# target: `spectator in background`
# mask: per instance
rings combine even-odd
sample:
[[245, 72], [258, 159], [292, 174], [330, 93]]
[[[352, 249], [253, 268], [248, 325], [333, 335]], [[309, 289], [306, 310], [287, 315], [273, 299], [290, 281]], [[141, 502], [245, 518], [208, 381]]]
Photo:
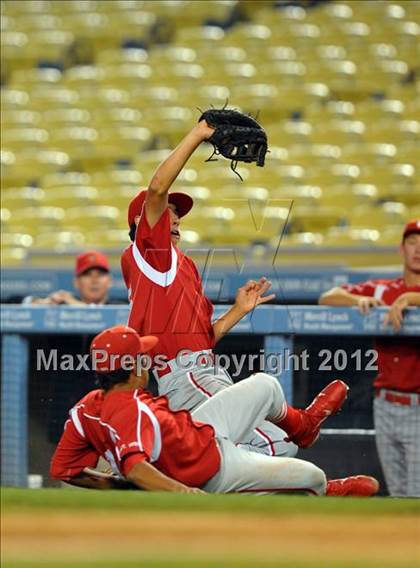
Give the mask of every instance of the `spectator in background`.
[[45, 298], [40, 298], [28, 297], [24, 299], [24, 303], [47, 305], [58, 305], [62, 304], [71, 305], [101, 305], [109, 303], [108, 296], [112, 283], [112, 277], [108, 260], [105, 255], [95, 250], [91, 250], [81, 254], [76, 258], [74, 286], [78, 292], [79, 298], [75, 297], [70, 291], [61, 290], [54, 292]]
[[[378, 374], [374, 383], [375, 390], [374, 415], [377, 448], [389, 491], [392, 496], [420, 496], [420, 351], [417, 337], [380, 337], [375, 341], [378, 354]], [[400, 247], [404, 262], [402, 277], [392, 280], [373, 280], [355, 285], [347, 285], [329, 290], [320, 297], [319, 304], [331, 306], [357, 306], [362, 314], [367, 314], [372, 307], [383, 305], [390, 306], [385, 318], [384, 325], [391, 325], [397, 333], [402, 325], [404, 310], [409, 306], [420, 306], [420, 220], [413, 220], [405, 226]]]

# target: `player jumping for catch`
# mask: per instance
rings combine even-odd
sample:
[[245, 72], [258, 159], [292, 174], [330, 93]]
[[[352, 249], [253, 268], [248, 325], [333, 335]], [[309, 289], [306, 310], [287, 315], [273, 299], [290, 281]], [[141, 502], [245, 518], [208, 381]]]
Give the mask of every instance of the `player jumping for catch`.
[[[265, 278], [248, 282], [238, 290], [234, 305], [220, 318], [212, 324], [213, 305], [203, 293], [200, 275], [193, 261], [177, 247], [181, 237], [180, 220], [193, 208], [193, 199], [184, 193], [169, 193], [169, 190], [189, 158], [202, 142], [208, 140], [214, 130], [202, 119], [185, 137], [173, 152], [159, 165], [146, 190], [141, 191], [129, 204], [128, 219], [132, 243], [123, 253], [121, 262], [124, 279], [129, 292], [131, 310], [128, 325], [142, 335], [156, 335], [159, 339], [159, 347], [151, 350], [151, 357], [164, 356], [166, 364], [154, 370], [160, 395], [166, 395], [172, 410], [184, 409], [192, 411], [221, 390], [232, 385], [232, 381], [225, 369], [212, 365], [212, 350], [219, 340], [249, 312], [257, 306], [273, 299], [273, 294], [267, 295], [271, 285]], [[277, 456], [295, 456], [297, 451], [296, 445], [285, 441], [286, 435], [283, 430], [271, 422], [263, 420], [242, 443], [254, 451]], [[190, 352], [189, 356], [184, 356], [180, 365], [180, 353], [186, 350]], [[201, 359], [208, 363], [202, 366]]]

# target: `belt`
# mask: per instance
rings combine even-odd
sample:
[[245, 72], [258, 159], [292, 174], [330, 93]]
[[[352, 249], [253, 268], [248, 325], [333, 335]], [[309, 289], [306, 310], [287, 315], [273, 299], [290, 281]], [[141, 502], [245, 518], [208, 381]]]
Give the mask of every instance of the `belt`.
[[375, 397], [382, 398], [389, 402], [406, 406], [415, 406], [420, 405], [420, 394], [412, 393], [403, 394], [399, 394], [387, 391], [384, 389], [379, 389], [375, 391]]
[[187, 371], [196, 365], [201, 366], [204, 368], [209, 365], [209, 362], [214, 363], [214, 355], [211, 350], [205, 350], [203, 351], [192, 352], [181, 356], [180, 357], [178, 362], [178, 357], [166, 362], [163, 366], [154, 368], [153, 372], [156, 378], [161, 378], [176, 370], [184, 368]]

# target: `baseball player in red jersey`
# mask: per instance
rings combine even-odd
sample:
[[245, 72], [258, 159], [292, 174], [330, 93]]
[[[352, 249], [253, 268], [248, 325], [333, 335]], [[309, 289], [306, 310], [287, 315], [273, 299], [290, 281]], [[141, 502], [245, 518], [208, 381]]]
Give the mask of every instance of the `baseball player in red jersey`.
[[[159, 338], [159, 345], [151, 351], [151, 356], [160, 362], [164, 359], [165, 365], [156, 365], [154, 372], [158, 384], [159, 394], [167, 395], [172, 410], [184, 409], [192, 411], [220, 390], [234, 384], [225, 369], [215, 367], [212, 361], [212, 348], [243, 317], [257, 306], [274, 298], [274, 294], [266, 295], [271, 285], [264, 277], [257, 282], [251, 281], [238, 290], [234, 306], [216, 322], [212, 323], [213, 306], [203, 293], [200, 275], [193, 261], [178, 248], [180, 237], [180, 220], [192, 209], [193, 201], [188, 195], [181, 193], [169, 193], [169, 189], [196, 148], [211, 135], [213, 131], [203, 120], [187, 134], [178, 146], [158, 168], [151, 180], [147, 190], [141, 191], [129, 204], [128, 219], [132, 243], [123, 253], [121, 262], [124, 279], [129, 291], [131, 310], [128, 324], [142, 335], [153, 334]], [[255, 451], [273, 455], [294, 456], [298, 450], [294, 444], [285, 442], [285, 433], [271, 422], [263, 421], [248, 439], [241, 441]]]
[[[138, 355], [154, 348], [158, 340], [154, 336], [140, 337], [131, 327], [115, 326], [94, 337], [91, 348], [101, 389], [92, 391], [71, 409], [69, 419], [51, 462], [51, 475], [55, 478], [86, 487], [108, 488], [121, 486], [123, 478], [143, 490], [170, 491], [189, 493], [205, 492], [274, 493], [296, 491], [319, 495], [373, 495], [378, 489], [378, 483], [372, 477], [358, 476], [327, 482], [323, 471], [311, 463], [293, 458], [270, 457], [239, 448], [236, 444], [265, 417], [279, 424], [298, 445], [308, 447], [317, 439], [322, 421], [340, 409], [347, 395], [347, 386], [339, 379], [330, 383], [305, 411], [287, 406], [281, 387], [276, 379], [261, 372], [216, 394], [193, 413], [169, 410], [166, 397], [153, 398], [141, 388], [148, 378], [144, 370], [138, 370]], [[92, 470], [100, 455], [109, 461], [118, 477], [97, 476]]]
[[[377, 448], [390, 494], [394, 496], [420, 496], [420, 351], [417, 338], [403, 337], [382, 337], [375, 340], [378, 357], [378, 374], [374, 383], [375, 390], [374, 415]], [[390, 307], [383, 324], [392, 326], [397, 333], [402, 325], [404, 310], [409, 306], [420, 306], [420, 220], [412, 220], [404, 228], [400, 249], [404, 260], [403, 276], [392, 280], [384, 279], [364, 282], [356, 285], [347, 285], [327, 291], [320, 299], [321, 304], [333, 306], [358, 306], [362, 313], [366, 315], [371, 307], [386, 305]]]

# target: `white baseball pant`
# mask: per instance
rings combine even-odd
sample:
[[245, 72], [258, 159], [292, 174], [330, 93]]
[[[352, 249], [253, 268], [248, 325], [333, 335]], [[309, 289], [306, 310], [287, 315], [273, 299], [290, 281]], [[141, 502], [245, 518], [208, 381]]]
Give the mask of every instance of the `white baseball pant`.
[[[202, 405], [217, 393], [233, 385], [232, 380], [227, 372], [222, 368], [218, 368], [208, 365], [204, 367], [194, 364], [187, 367], [178, 366], [169, 361], [172, 371], [164, 376], [157, 379], [159, 394], [167, 397], [171, 410], [185, 409], [192, 412]], [[245, 449], [270, 456], [294, 457], [298, 449], [296, 445], [291, 442], [285, 442], [286, 434], [283, 430], [263, 417], [260, 421], [255, 423], [254, 429], [247, 430], [246, 437], [238, 441]], [[230, 414], [235, 412], [234, 404], [229, 410]], [[198, 353], [193, 353], [195, 361]]]
[[294, 458], [274, 457], [249, 451], [235, 445], [250, 436], [254, 428], [266, 418], [271, 419], [280, 416], [284, 408], [285, 400], [283, 390], [275, 378], [264, 373], [257, 374], [217, 393], [192, 413], [193, 419], [210, 424], [214, 427], [221, 455], [221, 466], [219, 472], [204, 485], [203, 490], [213, 493], [253, 493], [257, 494], [297, 492], [319, 495], [324, 495], [326, 490], [326, 478], [324, 472], [312, 463]]

